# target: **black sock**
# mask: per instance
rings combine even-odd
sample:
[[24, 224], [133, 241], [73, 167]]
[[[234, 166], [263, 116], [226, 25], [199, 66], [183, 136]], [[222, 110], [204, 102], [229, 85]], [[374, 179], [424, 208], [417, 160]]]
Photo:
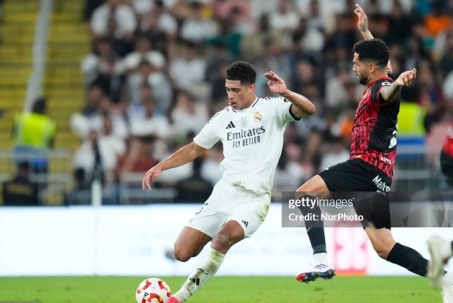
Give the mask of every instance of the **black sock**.
[[388, 261], [401, 266], [412, 272], [421, 276], [425, 277], [427, 273], [428, 260], [423, 257], [420, 253], [409, 247], [399, 244], [401, 243], [396, 243], [388, 255], [387, 260]]
[[[303, 215], [310, 214], [310, 218], [319, 218], [312, 220], [306, 220], [304, 221], [307, 231], [308, 236], [313, 250], [313, 254], [322, 253], [326, 253], [326, 245], [323, 221], [319, 219], [321, 214], [321, 210], [317, 204], [312, 207], [303, 206], [299, 207]], [[315, 199], [315, 197], [307, 195], [303, 195], [300, 199]]]

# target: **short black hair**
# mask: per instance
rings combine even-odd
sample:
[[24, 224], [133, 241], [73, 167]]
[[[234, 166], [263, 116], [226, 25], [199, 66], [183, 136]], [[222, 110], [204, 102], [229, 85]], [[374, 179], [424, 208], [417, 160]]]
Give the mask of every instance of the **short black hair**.
[[353, 51], [359, 55], [359, 60], [363, 62], [370, 62], [381, 68], [385, 68], [389, 60], [389, 49], [385, 42], [380, 39], [373, 39], [369, 40], [363, 40], [354, 44]]
[[251, 64], [244, 61], [237, 61], [233, 63], [227, 68], [226, 75], [226, 79], [229, 80], [239, 80], [241, 84], [251, 84], [255, 83], [257, 74], [255, 69]]

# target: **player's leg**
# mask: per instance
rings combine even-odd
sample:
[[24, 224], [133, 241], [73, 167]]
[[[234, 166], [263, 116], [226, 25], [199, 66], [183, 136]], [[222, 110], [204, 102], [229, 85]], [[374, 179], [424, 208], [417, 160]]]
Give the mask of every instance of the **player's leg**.
[[377, 254], [383, 259], [403, 267], [412, 272], [418, 275], [425, 277], [427, 274], [428, 265], [429, 261], [422, 256], [422, 255], [412, 248], [405, 246], [395, 241], [391, 233], [391, 230], [387, 228], [376, 228], [371, 222], [365, 229], [366, 232]]
[[[220, 223], [221, 225], [214, 233], [214, 228], [210, 228], [208, 234], [214, 234], [210, 250], [207, 257], [203, 258], [197, 267], [192, 273], [182, 287], [170, 299], [169, 303], [180, 303], [184, 302], [196, 292], [212, 278], [220, 267], [228, 250], [235, 244], [253, 233], [259, 227], [266, 216], [270, 201], [270, 195], [262, 195], [258, 196], [251, 193], [242, 193], [238, 195], [234, 188], [228, 188], [223, 193], [222, 199], [218, 197], [220, 202], [223, 203], [227, 200], [240, 202], [231, 209], [231, 214], [217, 212], [216, 215], [210, 215], [210, 208], [206, 207], [199, 215], [204, 212], [204, 220], [192, 220], [190, 225], [196, 225], [201, 229], [205, 226], [215, 226]], [[213, 204], [208, 202], [208, 206]], [[240, 203], [244, 201], [248, 203]]]
[[[175, 243], [175, 248], [174, 253], [176, 258], [184, 262], [188, 260], [192, 257], [197, 256], [208, 242], [218, 233], [229, 215], [219, 210], [220, 206], [224, 203], [223, 197], [227, 196], [223, 183], [219, 182], [215, 186], [212, 194], [197, 213], [192, 217], [187, 225], [180, 234]], [[194, 292], [191, 288], [194, 284], [197, 288], [199, 283], [198, 276], [205, 266], [215, 255], [209, 254], [208, 261], [203, 260], [204, 256], [201, 257], [200, 264], [190, 275], [179, 291], [175, 292], [168, 302], [171, 303], [185, 302]]]
[[437, 236], [431, 236], [428, 240], [428, 247], [431, 257], [431, 263], [429, 264], [427, 277], [432, 281], [434, 287], [440, 287], [440, 282], [445, 273], [444, 267], [448, 262], [449, 258], [453, 257], [453, 241], [449, 242]]
[[241, 226], [235, 221], [228, 221], [221, 229], [213, 239], [210, 250], [207, 256], [203, 258], [195, 270], [191, 274], [179, 291], [173, 295], [180, 303], [184, 302], [202, 287], [216, 274], [222, 263], [229, 248], [244, 238], [244, 232]]
[[[315, 280], [319, 277], [326, 279], [330, 279], [335, 275], [335, 271], [328, 261], [323, 221], [319, 220], [317, 221], [305, 221], [306, 230], [313, 250], [313, 263], [308, 269], [296, 275], [298, 281], [307, 283]], [[323, 199], [328, 193], [329, 191], [325, 182], [319, 175], [316, 175], [309, 180], [297, 189], [296, 198], [299, 199], [316, 196]], [[316, 205], [312, 208], [308, 207], [300, 207], [301, 212], [305, 215], [310, 212], [315, 217], [319, 218], [321, 213], [320, 206]]]

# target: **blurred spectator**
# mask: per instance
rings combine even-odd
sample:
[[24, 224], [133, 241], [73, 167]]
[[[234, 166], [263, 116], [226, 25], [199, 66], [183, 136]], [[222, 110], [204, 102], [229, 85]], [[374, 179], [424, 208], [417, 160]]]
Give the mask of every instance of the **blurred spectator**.
[[[220, 21], [220, 29], [218, 34], [207, 40], [207, 42], [214, 45], [220, 45], [225, 46], [227, 50], [230, 57], [235, 60], [239, 59], [240, 53], [240, 47], [243, 36], [243, 33], [236, 22], [237, 22], [238, 18], [230, 18], [232, 19], [224, 20]], [[233, 14], [234, 17], [238, 15]]]
[[53, 147], [55, 137], [57, 128], [55, 121], [47, 115], [47, 110], [46, 99], [43, 97], [39, 97], [34, 102], [32, 106], [31, 112], [25, 112], [15, 115], [14, 120], [13, 136], [14, 138], [14, 156], [17, 162], [30, 161], [31, 167], [34, 172], [48, 172], [48, 153]]
[[101, 131], [105, 126], [105, 120], [109, 119], [113, 121], [113, 128], [112, 132], [115, 137], [123, 141], [129, 134], [128, 128], [125, 120], [122, 114], [115, 110], [115, 108], [109, 96], [103, 95], [96, 109], [86, 116], [80, 113], [72, 114], [70, 124], [71, 128], [82, 140], [86, 139], [92, 130]]
[[347, 50], [347, 53], [351, 49], [355, 42], [355, 34], [356, 34], [354, 29], [351, 25], [351, 20], [347, 14], [337, 14], [335, 18], [335, 25], [336, 23], [335, 29], [326, 39], [325, 47], [327, 52], [334, 52], [337, 48], [341, 47]]
[[197, 44], [202, 43], [208, 39], [213, 37], [216, 33], [216, 27], [214, 22], [212, 19], [203, 16], [203, 3], [199, 1], [190, 1], [190, 16], [182, 22], [181, 29], [181, 38], [192, 43]]
[[3, 182], [2, 187], [3, 204], [11, 206], [39, 206], [39, 197], [38, 184], [30, 180], [30, 164], [27, 162], [20, 162], [17, 166], [17, 172], [12, 180]]
[[155, 138], [152, 136], [144, 136], [142, 137], [131, 137], [128, 141], [128, 148], [125, 153], [120, 155], [118, 158], [118, 163], [116, 171], [117, 176], [117, 180], [120, 180], [122, 175], [125, 173], [140, 173], [145, 172], [155, 165], [157, 164], [157, 160], [153, 157], [153, 153]]
[[177, 194], [173, 201], [177, 202], [195, 202], [206, 201], [212, 193], [213, 187], [212, 183], [206, 179], [201, 175], [201, 168], [203, 164], [203, 158], [199, 157], [193, 161], [192, 171], [192, 175], [189, 177], [181, 180], [176, 183], [175, 187]]
[[293, 33], [300, 35], [300, 40], [299, 40], [302, 45], [302, 49], [306, 52], [311, 54], [322, 51], [324, 44], [324, 37], [322, 33], [310, 27], [308, 21], [305, 17], [301, 17], [298, 21], [298, 27]]
[[403, 6], [399, 0], [395, 0], [393, 3], [393, 7], [390, 14], [388, 18], [388, 30], [385, 38], [384, 39], [388, 45], [397, 44], [406, 44], [411, 32], [412, 25], [412, 21], [408, 14], [403, 11]]
[[334, 165], [349, 159], [349, 150], [345, 147], [346, 145], [341, 137], [334, 137], [324, 146], [325, 150], [321, 158], [321, 163], [319, 169], [324, 170]]
[[[264, 49], [262, 56], [257, 58], [253, 61], [258, 74], [262, 74], [267, 71], [271, 70], [279, 74], [279, 76], [290, 84], [289, 77], [291, 73], [290, 59], [288, 53], [283, 51], [279, 43], [273, 40], [264, 41], [263, 49]], [[272, 94], [269, 90], [267, 84], [268, 79], [264, 77], [257, 77], [256, 82], [256, 87], [255, 91], [257, 95], [264, 96], [268, 96]]]
[[448, 14], [447, 7], [442, 0], [432, 0], [431, 2], [432, 10], [425, 17], [425, 30], [428, 36], [433, 38], [437, 36], [441, 32], [451, 27], [453, 24], [451, 17]]
[[64, 198], [64, 203], [66, 206], [73, 205], [87, 205], [91, 204], [91, 187], [90, 183], [86, 179], [86, 171], [82, 168], [76, 168], [73, 172], [74, 185], [71, 191], [65, 193]]
[[437, 82], [435, 76], [435, 72], [433, 64], [426, 60], [420, 62], [417, 72], [416, 86], [418, 91], [417, 103], [426, 110], [426, 114], [424, 124], [426, 130], [428, 133], [432, 124], [438, 121], [444, 105], [444, 97], [440, 86]]
[[282, 32], [286, 34], [290, 33], [297, 29], [299, 23], [300, 15], [297, 10], [295, 10], [292, 4], [292, 0], [278, 0], [278, 9], [270, 13], [269, 18], [270, 16], [270, 21], [271, 27]]
[[249, 1], [237, 0], [211, 0], [211, 5], [213, 12], [214, 16], [213, 17], [219, 21], [223, 21], [238, 17], [242, 20], [253, 20], [251, 17], [251, 9]]
[[349, 68], [345, 66], [338, 66], [338, 67], [333, 77], [328, 78], [326, 85], [325, 95], [326, 103], [329, 107], [334, 108], [343, 105], [348, 101], [352, 100], [356, 100], [356, 98], [349, 99], [347, 92], [347, 85], [352, 82], [352, 75]]
[[183, 22], [185, 20], [191, 15], [190, 6], [191, 0], [175, 0], [174, 4], [171, 6], [170, 13], [175, 17], [179, 27]]
[[[158, 107], [152, 95], [146, 95], [142, 98], [140, 106], [135, 106], [133, 111], [129, 106], [128, 113], [128, 117], [131, 136], [152, 136], [155, 138], [153, 154], [156, 158], [162, 158], [167, 151], [167, 146], [166, 141], [173, 136], [173, 128], [170, 124], [168, 118], [159, 111]], [[141, 90], [146, 93], [147, 90], [145, 88]]]
[[334, 17], [333, 12], [332, 3], [322, 3], [318, 0], [310, 0], [309, 2], [308, 9], [302, 9], [300, 10], [305, 18], [307, 18], [309, 27], [312, 29], [316, 30], [325, 35], [327, 35], [333, 31], [334, 23]]
[[94, 40], [100, 37], [108, 37], [113, 39], [113, 47], [118, 53], [122, 57], [132, 50], [132, 44], [134, 36], [134, 33], [137, 27], [137, 23], [133, 9], [128, 5], [122, 2], [124, 0], [106, 0], [104, 4], [94, 10], [92, 15], [90, 24], [93, 40]]
[[82, 17], [83, 21], [89, 22], [91, 19], [93, 12], [100, 6], [104, 4], [105, 0], [84, 0], [84, 6], [82, 14]]
[[166, 63], [166, 61], [163, 55], [160, 51], [154, 50], [150, 39], [145, 35], [141, 35], [136, 38], [134, 51], [128, 54], [124, 59], [122, 63], [125, 71], [129, 73], [137, 71], [139, 64], [144, 60], [148, 62], [157, 69], [163, 69]]
[[179, 55], [170, 62], [169, 67], [169, 73], [172, 80], [176, 88], [180, 89], [184, 89], [188, 90], [193, 86], [203, 81], [206, 68], [206, 64], [204, 60], [197, 51], [197, 46], [191, 42], [187, 42], [181, 51]]
[[81, 65], [81, 69], [84, 75], [86, 85], [89, 86], [93, 84], [101, 86], [104, 92], [110, 96], [116, 102], [118, 102], [122, 92], [125, 80], [123, 74], [122, 76], [123, 68], [120, 59], [113, 50], [111, 40], [107, 38], [102, 38], [94, 41], [94, 50], [83, 59]]
[[191, 94], [186, 91], [179, 91], [176, 93], [175, 104], [173, 108], [172, 106], [171, 119], [176, 133], [182, 136], [187, 136], [190, 132], [198, 133], [203, 127], [208, 120], [208, 111], [205, 104], [200, 102], [197, 102]]
[[[78, 167], [83, 168], [91, 177], [98, 160], [102, 166], [104, 177], [104, 185], [111, 185], [114, 180], [114, 172], [118, 164], [118, 157], [125, 152], [126, 148], [124, 140], [119, 140], [113, 133], [113, 120], [107, 116], [104, 120], [104, 126], [102, 130], [98, 131], [94, 130], [90, 131], [88, 138], [83, 141], [81, 146], [75, 151], [73, 158], [73, 167]], [[95, 158], [100, 155], [100, 159]]]
[[446, 78], [447, 74], [453, 71], [453, 30], [452, 30], [445, 32], [445, 42], [444, 49], [439, 53], [438, 62], [437, 67], [438, 65], [439, 70], [441, 73], [442, 79]]
[[87, 90], [86, 97], [86, 101], [84, 106], [81, 112], [82, 114], [83, 115], [87, 117], [96, 112], [100, 106], [101, 103], [104, 97], [104, 91], [101, 85], [96, 83], [92, 83], [94, 84], [89, 85]]
[[250, 2], [251, 6], [251, 12], [253, 20], [258, 20], [264, 15], [268, 15], [278, 9], [278, 1], [272, 0], [250, 0], [247, 2]]
[[262, 55], [265, 42], [268, 41], [272, 41], [281, 45], [282, 41], [281, 40], [282, 32], [275, 29], [270, 26], [269, 15], [261, 15], [258, 22], [256, 23], [256, 27], [249, 35], [245, 36], [241, 45], [241, 55], [244, 60], [251, 60]]
[[174, 16], [169, 13], [165, 6], [163, 1], [159, 0], [151, 1], [147, 1], [154, 4], [152, 8], [143, 14], [139, 14], [139, 24], [138, 28], [139, 32], [148, 35], [159, 32], [163, 33], [165, 37], [171, 40], [175, 39], [177, 35], [178, 25], [176, 20]]
[[160, 108], [165, 111], [169, 108], [173, 94], [173, 88], [170, 81], [165, 73], [146, 60], [142, 60], [138, 66], [137, 72], [129, 74], [127, 80], [128, 92], [131, 100], [140, 100], [140, 92], [141, 88], [145, 83], [151, 87], [153, 97], [159, 105]]

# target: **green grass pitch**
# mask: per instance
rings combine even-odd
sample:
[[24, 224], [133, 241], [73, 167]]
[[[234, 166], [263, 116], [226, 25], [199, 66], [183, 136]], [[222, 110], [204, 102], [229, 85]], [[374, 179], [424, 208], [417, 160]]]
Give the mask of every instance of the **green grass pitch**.
[[[406, 302], [410, 303], [427, 302], [431, 303], [442, 302], [440, 290], [432, 289], [426, 279], [418, 277], [344, 277], [338, 276], [329, 281], [320, 280], [307, 284], [301, 284], [292, 277], [231, 277], [218, 276], [214, 278], [187, 302], [234, 303], [251, 302], [288, 303], [296, 302], [319, 303], [347, 303], [364, 302], [371, 303], [375, 302], [396, 303]], [[0, 302], [25, 301], [38, 301], [44, 303], [64, 303], [68, 302], [87, 303], [135, 303], [135, 290], [138, 284], [147, 277], [102, 277], [0, 277]], [[160, 277], [168, 283], [174, 292], [178, 290], [181, 284], [185, 281], [185, 277]]]

